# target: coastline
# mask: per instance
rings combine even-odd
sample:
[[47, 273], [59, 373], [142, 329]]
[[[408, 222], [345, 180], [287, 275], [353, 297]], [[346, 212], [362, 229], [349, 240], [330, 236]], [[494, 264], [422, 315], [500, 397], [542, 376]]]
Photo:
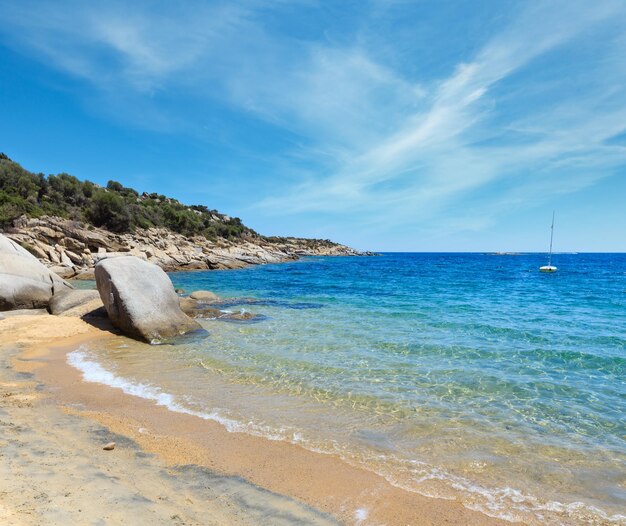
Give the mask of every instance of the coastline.
[[[72, 461], [90, 462], [132, 455], [140, 455], [144, 487], [135, 488], [151, 505], [155, 514], [176, 508], [189, 514], [186, 522], [203, 524], [212, 522], [194, 518], [194, 512], [215, 514], [216, 524], [253, 523], [256, 519], [249, 515], [260, 506], [275, 524], [288, 515], [298, 523], [321, 524], [407, 524], [422, 525], [453, 524], [492, 525], [508, 523], [465, 508], [458, 502], [426, 497], [395, 487], [379, 475], [348, 464], [336, 457], [306, 450], [297, 445], [228, 431], [219, 423], [172, 411], [151, 401], [125, 394], [119, 389], [83, 381], [79, 372], [67, 363], [67, 352], [111, 334], [107, 319], [92, 324], [79, 318], [29, 315], [8, 317], [0, 326], [0, 345], [3, 360], [12, 367], [3, 369], [2, 389], [20, 393], [2, 396], [4, 412], [14, 401], [28, 400], [30, 414], [26, 423], [24, 415], [9, 410], [12, 427], [28, 425], [30, 435], [39, 441], [48, 434], [50, 418], [60, 439], [73, 444]], [[167, 505], [153, 499], [147, 486], [160, 483], [163, 470], [171, 472], [166, 484], [182, 486], [190, 493], [197, 485], [197, 477], [188, 478], [188, 470], [239, 482], [260, 502], [244, 504], [229, 501], [227, 490], [218, 490], [214, 499], [191, 506], [173, 495], [168, 495]], [[34, 514], [46, 512], [47, 507], [35, 506], [24, 518], [20, 517], [20, 500], [23, 496], [3, 490], [0, 513], [29, 524]], [[95, 427], [102, 438], [98, 442], [76, 439], [77, 429]], [[13, 475], [2, 477], [10, 490], [14, 478], [28, 478], [25, 467], [12, 465]], [[116, 480], [115, 487], [122, 492], [128, 470], [108, 466]], [[59, 485], [72, 485], [72, 470], [54, 473]], [[107, 436], [115, 436], [119, 445], [113, 452], [101, 451]], [[136, 513], [130, 505], [126, 510], [121, 506], [114, 513]], [[81, 506], [92, 506], [98, 499], [86, 499]], [[51, 499], [52, 504], [59, 514], [59, 499]], [[95, 504], [93, 510], [84, 510], [97, 516], [99, 510]], [[1, 469], [9, 469], [4, 461]]]
[[0, 229], [1, 233], [19, 244], [64, 279], [85, 280], [94, 279], [94, 266], [101, 259], [123, 255], [132, 255], [155, 264], [167, 272], [201, 270], [239, 269], [256, 265], [294, 261], [307, 256], [347, 256], [374, 255], [370, 252], [362, 253], [349, 247], [327, 240], [295, 238], [266, 238], [256, 235], [238, 239], [219, 238], [213, 241], [198, 235], [189, 237], [165, 228], [138, 229], [122, 234], [115, 234], [105, 229], [58, 217], [48, 216], [40, 218], [19, 218], [11, 228]]

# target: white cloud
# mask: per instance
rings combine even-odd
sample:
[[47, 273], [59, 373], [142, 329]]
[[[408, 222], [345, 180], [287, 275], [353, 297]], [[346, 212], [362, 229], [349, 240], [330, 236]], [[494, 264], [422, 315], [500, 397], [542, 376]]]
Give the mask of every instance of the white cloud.
[[[490, 35], [472, 59], [455, 65], [444, 79], [408, 77], [407, 73], [376, 61], [357, 37], [339, 42], [321, 38], [305, 40], [267, 28], [265, 16], [283, 8], [281, 3], [259, 6], [252, 2], [235, 6], [230, 3], [164, 5], [69, 2], [64, 8], [25, 2], [3, 4], [4, 32], [15, 46], [89, 82], [105, 97], [117, 100], [114, 111], [126, 118], [141, 119], [163, 130], [172, 125], [194, 127], [186, 122], [210, 100], [216, 100], [294, 134], [296, 146], [289, 151], [275, 152], [276, 165], [287, 171], [291, 160], [300, 179], [282, 194], [264, 198], [260, 204], [266, 213], [297, 214], [309, 211], [340, 215], [362, 210], [361, 223], [385, 228], [398, 222], [425, 220], [464, 198], [479, 201], [484, 190], [483, 217], [469, 222], [458, 209], [449, 223], [451, 229], [489, 225], [491, 216], [525, 199], [538, 201], [547, 194], [576, 191], [610, 174], [626, 160], [624, 147], [607, 145], [605, 140], [623, 131], [626, 114], [626, 71], [623, 60], [626, 38], [616, 27], [626, 27], [626, 9], [620, 1], [527, 3], [498, 34]], [[606, 42], [597, 61], [585, 63], [587, 77], [581, 90], [571, 90], [568, 79], [553, 79], [546, 95], [555, 99], [548, 110], [524, 100], [527, 93], [537, 88], [528, 72], [539, 60], [592, 34], [602, 36], [606, 30], [616, 37]], [[196, 106], [180, 115], [175, 110], [151, 107], [150, 94], [178, 93]], [[517, 99], [527, 114], [507, 114], [504, 105], [515, 108]], [[578, 70], [575, 53], [568, 58], [573, 72]], [[501, 84], [511, 82], [511, 90], [503, 93]], [[510, 145], [507, 137], [524, 138]], [[315, 167], [303, 172], [301, 162]]]
[[12, 37], [7, 43], [18, 49], [29, 50], [59, 68], [89, 81], [101, 89], [135, 89], [143, 92], [171, 82], [176, 75], [192, 70], [202, 61], [219, 54], [218, 46], [235, 31], [245, 27], [248, 10], [225, 3], [221, 4], [162, 4], [158, 6], [139, 2], [134, 3], [118, 2], [97, 3], [71, 0], [60, 4], [45, 4], [35, 1], [3, 2], [4, 31]]
[[[452, 200], [504, 179], [513, 179], [513, 188], [504, 191], [501, 200], [510, 204], [514, 200], [505, 198], [508, 193], [538, 200], [553, 193], [576, 191], [612, 173], [612, 169], [626, 162], [624, 149], [606, 147], [604, 141], [624, 128], [625, 93], [622, 88], [615, 103], [603, 108], [598, 107], [606, 92], [604, 85], [587, 93], [573, 93], [568, 90], [566, 78], [560, 88], [566, 98], [553, 112], [530, 111], [530, 116], [506, 124], [502, 130], [488, 129], [497, 112], [497, 97], [490, 92], [497, 83], [513, 75], [536, 59], [601, 24], [610, 16], [624, 19], [624, 9], [617, 4], [606, 3], [599, 7], [569, 4], [567, 22], [562, 21], [563, 11], [543, 3], [543, 9], [532, 9], [520, 16], [517, 22], [487, 43], [471, 63], [459, 65], [450, 77], [431, 89], [428, 108], [396, 121], [394, 131], [371, 147], [358, 151], [329, 177], [299, 186], [285, 196], [267, 199], [263, 204], [266, 208], [289, 213], [308, 211], [359, 210], [370, 209], [376, 220], [390, 226], [408, 218], [416, 220], [425, 219]], [[528, 144], [477, 146], [482, 136], [511, 130], [532, 131], [535, 136]], [[495, 203], [484, 208], [500, 212], [504, 208]], [[397, 185], [390, 184], [381, 191], [381, 182], [396, 181]], [[601, 68], [589, 74], [603, 74]]]

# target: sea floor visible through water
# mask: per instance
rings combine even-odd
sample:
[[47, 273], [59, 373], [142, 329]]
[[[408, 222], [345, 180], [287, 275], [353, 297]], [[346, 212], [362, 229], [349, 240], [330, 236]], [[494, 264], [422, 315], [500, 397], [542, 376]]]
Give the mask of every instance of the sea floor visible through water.
[[119, 336], [69, 353], [68, 362], [81, 371], [85, 380], [106, 384], [180, 412], [219, 422], [229, 430], [295, 443], [312, 450], [337, 455], [347, 462], [377, 472], [397, 486], [429, 496], [459, 499], [468, 507], [498, 517], [535, 524], [626, 524], [626, 254], [555, 254], [556, 274], [539, 273], [542, 255], [436, 254], [385, 254], [380, 257], [308, 258], [297, 262], [235, 270], [170, 274], [175, 286], [189, 291], [208, 288], [226, 299], [219, 308], [232, 311], [243, 309], [264, 316], [252, 324], [203, 319], [208, 335], [192, 336], [173, 345], [143, 345]]

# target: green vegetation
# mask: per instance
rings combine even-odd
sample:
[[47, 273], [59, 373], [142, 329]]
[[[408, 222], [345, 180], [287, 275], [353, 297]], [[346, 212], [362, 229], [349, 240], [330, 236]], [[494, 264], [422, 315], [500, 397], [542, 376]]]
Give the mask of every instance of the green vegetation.
[[109, 181], [105, 189], [89, 181], [80, 181], [75, 177], [65, 173], [54, 175], [35, 174], [26, 170], [0, 152], [0, 228], [11, 226], [16, 218], [21, 216], [38, 217], [46, 215], [55, 216], [81, 221], [119, 233], [128, 232], [138, 228], [163, 227], [187, 236], [201, 235], [209, 239], [224, 238], [259, 238], [258, 234], [242, 224], [240, 218], [231, 218], [201, 205], [187, 206], [174, 199], [154, 193], [142, 194], [115, 181]]

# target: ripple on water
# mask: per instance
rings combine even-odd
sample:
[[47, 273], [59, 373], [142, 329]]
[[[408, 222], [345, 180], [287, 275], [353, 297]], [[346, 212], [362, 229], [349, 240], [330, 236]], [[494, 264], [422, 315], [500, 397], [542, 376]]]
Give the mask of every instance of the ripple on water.
[[564, 520], [599, 524], [610, 520], [625, 523], [617, 514], [626, 507], [626, 355], [626, 255], [558, 255], [559, 274], [549, 277], [536, 272], [544, 258], [535, 255], [495, 258], [474, 254], [403, 254], [371, 258], [325, 258], [225, 272], [173, 273], [174, 284], [187, 290], [206, 289], [237, 299], [221, 301], [220, 308], [243, 307], [267, 317], [261, 323], [241, 325], [204, 321], [210, 337], [170, 348], [98, 350], [97, 358], [126, 378], [163, 389], [187, 410], [211, 413], [215, 408], [233, 422], [246, 422], [276, 438], [295, 441], [316, 450], [338, 453], [349, 462], [370, 467], [398, 485], [423, 493], [461, 499], [468, 506], [493, 514], [553, 525]]

